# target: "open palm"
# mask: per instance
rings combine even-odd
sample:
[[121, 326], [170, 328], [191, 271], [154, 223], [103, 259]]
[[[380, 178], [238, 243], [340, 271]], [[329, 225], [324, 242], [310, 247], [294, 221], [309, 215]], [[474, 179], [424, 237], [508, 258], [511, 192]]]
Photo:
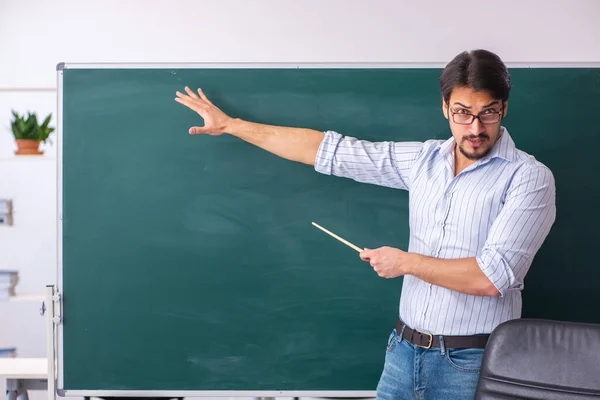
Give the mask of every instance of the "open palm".
[[212, 103], [206, 96], [200, 88], [198, 88], [198, 95], [188, 87], [186, 85], [185, 90], [186, 94], [177, 91], [175, 100], [198, 113], [204, 119], [204, 126], [195, 126], [190, 128], [189, 133], [192, 134], [207, 134], [218, 135], [226, 133], [227, 126], [231, 119], [230, 117]]

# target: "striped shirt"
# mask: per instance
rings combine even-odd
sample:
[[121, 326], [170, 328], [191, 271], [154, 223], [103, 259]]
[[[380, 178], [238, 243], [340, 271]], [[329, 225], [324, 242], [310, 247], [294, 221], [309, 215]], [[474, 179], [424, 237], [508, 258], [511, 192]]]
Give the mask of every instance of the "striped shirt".
[[368, 142], [329, 131], [320, 146], [315, 162], [315, 169], [321, 173], [350, 178], [358, 181], [409, 191], [409, 219], [410, 231], [409, 252], [446, 259], [475, 257], [480, 268], [500, 292], [500, 296], [478, 296], [465, 294], [432, 284], [411, 275], [404, 276], [398, 316], [409, 326], [425, 332], [446, 335], [465, 335], [489, 333], [501, 322], [521, 317], [523, 281], [535, 255], [549, 232], [556, 215], [554, 178], [550, 170], [532, 156], [517, 149], [506, 129], [501, 127], [500, 138], [487, 155], [454, 176], [454, 139], [419, 142]]

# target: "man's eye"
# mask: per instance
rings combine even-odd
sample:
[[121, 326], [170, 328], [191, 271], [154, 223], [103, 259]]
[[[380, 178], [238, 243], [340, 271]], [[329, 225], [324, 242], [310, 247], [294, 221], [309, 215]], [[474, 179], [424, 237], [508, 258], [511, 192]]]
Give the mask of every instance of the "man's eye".
[[459, 109], [455, 112], [459, 114], [464, 114], [468, 113], [467, 110], [463, 109]]
[[493, 109], [488, 109], [483, 112], [487, 114], [493, 113], [497, 113], [497, 111]]

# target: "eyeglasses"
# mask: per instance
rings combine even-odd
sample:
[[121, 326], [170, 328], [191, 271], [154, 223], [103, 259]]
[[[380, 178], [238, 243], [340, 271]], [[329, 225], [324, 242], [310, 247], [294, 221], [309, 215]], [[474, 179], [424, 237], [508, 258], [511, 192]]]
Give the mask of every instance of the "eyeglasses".
[[476, 117], [483, 124], [494, 124], [499, 122], [502, 114], [502, 110], [499, 111], [487, 110], [475, 115], [470, 113], [462, 112], [458, 113], [449, 108], [453, 121], [458, 124], [465, 125], [471, 125]]

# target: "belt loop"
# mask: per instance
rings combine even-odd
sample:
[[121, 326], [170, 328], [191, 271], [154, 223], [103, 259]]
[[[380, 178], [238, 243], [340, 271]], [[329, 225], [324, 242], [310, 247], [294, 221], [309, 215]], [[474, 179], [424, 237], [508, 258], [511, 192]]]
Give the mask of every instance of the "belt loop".
[[445, 355], [445, 346], [444, 342], [443, 335], [440, 335], [439, 338], [441, 354], [444, 355]]
[[406, 324], [403, 324], [401, 331], [399, 334], [400, 339], [400, 343], [403, 339], [404, 341], [403, 335], [406, 328]]

